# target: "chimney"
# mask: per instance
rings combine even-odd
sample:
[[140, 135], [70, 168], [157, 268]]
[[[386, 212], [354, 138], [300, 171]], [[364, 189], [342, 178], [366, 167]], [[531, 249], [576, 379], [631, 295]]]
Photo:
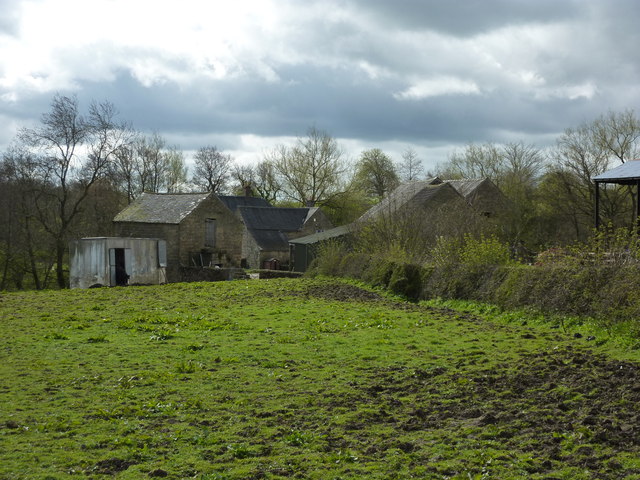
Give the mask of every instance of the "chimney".
[[250, 183], [248, 183], [244, 185], [244, 196], [247, 197], [251, 197], [253, 196], [253, 192]]

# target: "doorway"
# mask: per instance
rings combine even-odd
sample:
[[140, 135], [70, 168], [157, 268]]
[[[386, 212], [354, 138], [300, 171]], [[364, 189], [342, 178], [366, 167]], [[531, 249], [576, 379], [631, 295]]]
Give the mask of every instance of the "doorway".
[[110, 280], [110, 286], [124, 286], [128, 285], [131, 271], [131, 254], [130, 256], [131, 249], [119, 248], [111, 248], [109, 252]]

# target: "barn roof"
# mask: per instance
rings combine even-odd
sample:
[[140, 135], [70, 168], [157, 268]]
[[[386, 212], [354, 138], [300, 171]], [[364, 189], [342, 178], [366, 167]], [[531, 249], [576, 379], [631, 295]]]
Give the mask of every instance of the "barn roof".
[[240, 206], [238, 210], [247, 228], [257, 230], [297, 231], [302, 228], [310, 212], [311, 208], [291, 208], [269, 207], [262, 207]]
[[318, 208], [288, 208], [239, 206], [238, 211], [248, 231], [252, 236], [260, 248], [264, 250], [288, 250], [288, 241], [285, 233], [298, 231], [302, 229], [306, 221]]
[[114, 222], [152, 223], [167, 224], [178, 224], [196, 208], [203, 201], [211, 194], [207, 193], [165, 194], [143, 193], [127, 207], [115, 216]]
[[402, 184], [377, 204], [371, 208], [360, 217], [360, 220], [368, 220], [386, 213], [394, 213], [406, 207], [410, 204], [417, 205], [424, 205], [434, 198], [441, 192], [447, 189], [452, 189], [456, 193], [452, 186], [445, 183], [437, 183], [441, 181], [437, 177], [423, 181], [415, 181]]
[[247, 196], [217, 196], [230, 210], [234, 212], [240, 207], [271, 207], [268, 201], [264, 199], [259, 197]]
[[474, 193], [474, 192], [481, 184], [488, 179], [462, 179], [460, 180], [443, 180], [443, 183], [448, 183], [456, 189], [456, 191], [466, 198]]
[[622, 184], [627, 183], [636, 183], [640, 178], [640, 159], [628, 161], [621, 165], [596, 176], [592, 177], [592, 180], [597, 183], [618, 183]]
[[283, 232], [274, 230], [258, 230], [249, 228], [248, 231], [262, 250], [267, 251], [283, 251], [288, 249], [288, 241], [286, 236]]

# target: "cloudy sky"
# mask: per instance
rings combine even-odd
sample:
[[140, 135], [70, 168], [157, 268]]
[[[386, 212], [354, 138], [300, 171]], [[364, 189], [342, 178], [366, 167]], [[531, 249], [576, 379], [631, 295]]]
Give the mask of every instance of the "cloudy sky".
[[54, 94], [76, 94], [84, 107], [91, 99], [112, 101], [123, 118], [145, 133], [155, 131], [187, 152], [211, 144], [245, 162], [259, 160], [265, 150], [303, 135], [314, 125], [337, 138], [351, 159], [365, 149], [379, 147], [396, 159], [407, 146], [416, 150], [428, 169], [467, 143], [522, 141], [543, 147], [552, 144], [562, 131], [610, 111], [640, 108], [640, 1], [634, 0], [359, 0], [0, 0], [0, 151], [10, 143], [19, 127], [34, 124], [47, 109]]

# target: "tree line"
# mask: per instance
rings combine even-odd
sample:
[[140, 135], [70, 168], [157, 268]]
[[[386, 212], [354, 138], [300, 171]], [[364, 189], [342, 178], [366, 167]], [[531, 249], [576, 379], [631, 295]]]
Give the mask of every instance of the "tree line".
[[[64, 289], [67, 246], [71, 238], [110, 235], [113, 216], [143, 192], [168, 192], [209, 191], [221, 194], [244, 194], [248, 190], [278, 206], [321, 206], [337, 225], [350, 223], [401, 183], [437, 175], [444, 179], [488, 177], [506, 194], [510, 207], [500, 226], [504, 239], [523, 242], [533, 248], [584, 240], [590, 235], [594, 212], [594, 194], [591, 177], [637, 156], [640, 123], [632, 111], [612, 112], [563, 133], [552, 148], [545, 150], [523, 143], [469, 145], [451, 154], [448, 161], [427, 173], [415, 150], [407, 148], [397, 163], [377, 147], [363, 151], [355, 161], [349, 160], [337, 141], [326, 132], [313, 126], [292, 145], [279, 145], [266, 152], [253, 165], [238, 165], [230, 155], [209, 144], [195, 152], [190, 172], [180, 147], [168, 144], [159, 133], [143, 134], [119, 118], [115, 106], [109, 102], [93, 102], [83, 111], [76, 97], [56, 95], [36, 127], [20, 129], [12, 146], [2, 153], [0, 164], [0, 212], [3, 228], [0, 234], [0, 288], [44, 288], [54, 285]], [[605, 220], [618, 227], [635, 224], [635, 191], [627, 187], [608, 186], [603, 189], [601, 210]]]

